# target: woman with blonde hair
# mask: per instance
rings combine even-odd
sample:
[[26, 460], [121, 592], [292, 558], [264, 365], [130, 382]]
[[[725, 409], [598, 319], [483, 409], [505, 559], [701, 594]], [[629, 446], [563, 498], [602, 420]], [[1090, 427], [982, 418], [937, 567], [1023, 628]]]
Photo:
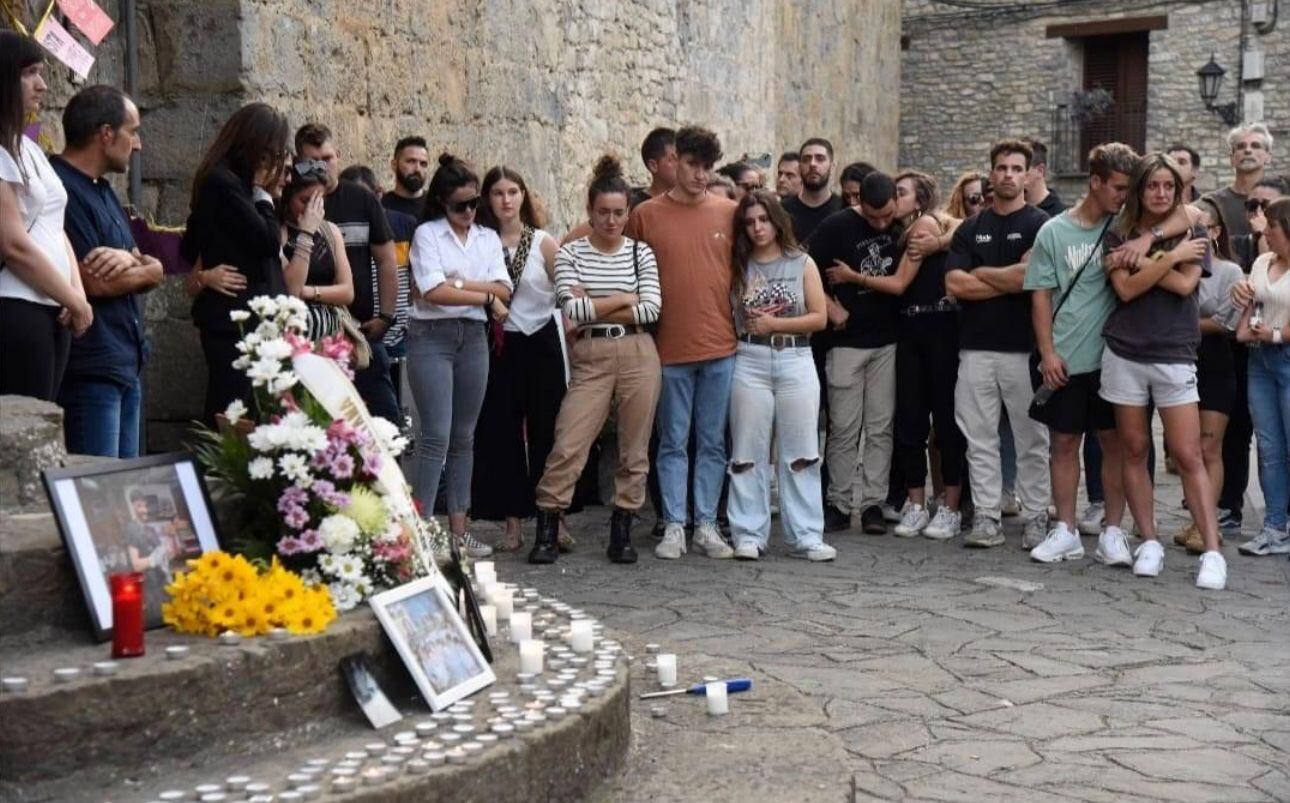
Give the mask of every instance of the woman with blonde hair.
[[985, 191], [986, 187], [986, 177], [983, 173], [976, 171], [968, 171], [961, 174], [954, 184], [944, 211], [948, 216], [961, 220], [968, 218], [975, 214], [986, 205]]

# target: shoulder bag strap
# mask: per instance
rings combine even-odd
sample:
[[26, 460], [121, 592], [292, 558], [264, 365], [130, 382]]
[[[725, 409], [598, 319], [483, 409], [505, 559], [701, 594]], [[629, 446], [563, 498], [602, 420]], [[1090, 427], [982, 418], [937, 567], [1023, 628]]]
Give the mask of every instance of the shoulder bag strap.
[[1111, 223], [1114, 219], [1113, 215], [1105, 223], [1095, 244], [1084, 261], [1074, 274], [1070, 283], [1061, 295], [1053, 310], [1053, 319], [1055, 320], [1059, 311], [1070, 295], [1085, 269], [1098, 252]]

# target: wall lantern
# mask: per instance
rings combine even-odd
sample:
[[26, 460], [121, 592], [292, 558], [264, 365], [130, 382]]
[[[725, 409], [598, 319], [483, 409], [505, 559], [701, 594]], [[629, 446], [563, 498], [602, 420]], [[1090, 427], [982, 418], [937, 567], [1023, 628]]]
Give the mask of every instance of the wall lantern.
[[1218, 115], [1229, 126], [1234, 126], [1238, 121], [1235, 102], [1221, 105], [1215, 105], [1226, 70], [1217, 63], [1212, 54], [1211, 59], [1197, 71], [1201, 98], [1205, 105], [1206, 109]]

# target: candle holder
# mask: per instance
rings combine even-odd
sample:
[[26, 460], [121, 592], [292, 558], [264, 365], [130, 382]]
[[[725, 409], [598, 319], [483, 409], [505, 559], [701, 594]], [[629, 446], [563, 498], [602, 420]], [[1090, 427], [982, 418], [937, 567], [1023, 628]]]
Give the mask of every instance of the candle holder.
[[109, 574], [109, 588], [112, 601], [113, 627], [112, 658], [138, 657], [144, 655], [144, 575], [138, 571]]

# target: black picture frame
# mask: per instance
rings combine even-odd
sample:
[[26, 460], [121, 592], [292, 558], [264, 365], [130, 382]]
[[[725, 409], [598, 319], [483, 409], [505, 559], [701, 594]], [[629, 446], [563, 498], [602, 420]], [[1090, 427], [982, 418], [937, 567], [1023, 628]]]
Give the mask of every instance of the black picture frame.
[[[112, 609], [107, 577], [111, 572], [138, 570], [145, 574], [145, 629], [162, 627], [160, 604], [166, 599], [164, 587], [175, 570], [185, 568], [185, 560], [219, 548], [222, 539], [197, 457], [185, 451], [121, 460], [112, 460], [46, 470], [41, 474], [51, 508], [73, 564], [86, 602], [94, 635], [100, 642], [112, 637]], [[150, 546], [146, 559], [152, 564], [141, 570], [135, 563]]]

